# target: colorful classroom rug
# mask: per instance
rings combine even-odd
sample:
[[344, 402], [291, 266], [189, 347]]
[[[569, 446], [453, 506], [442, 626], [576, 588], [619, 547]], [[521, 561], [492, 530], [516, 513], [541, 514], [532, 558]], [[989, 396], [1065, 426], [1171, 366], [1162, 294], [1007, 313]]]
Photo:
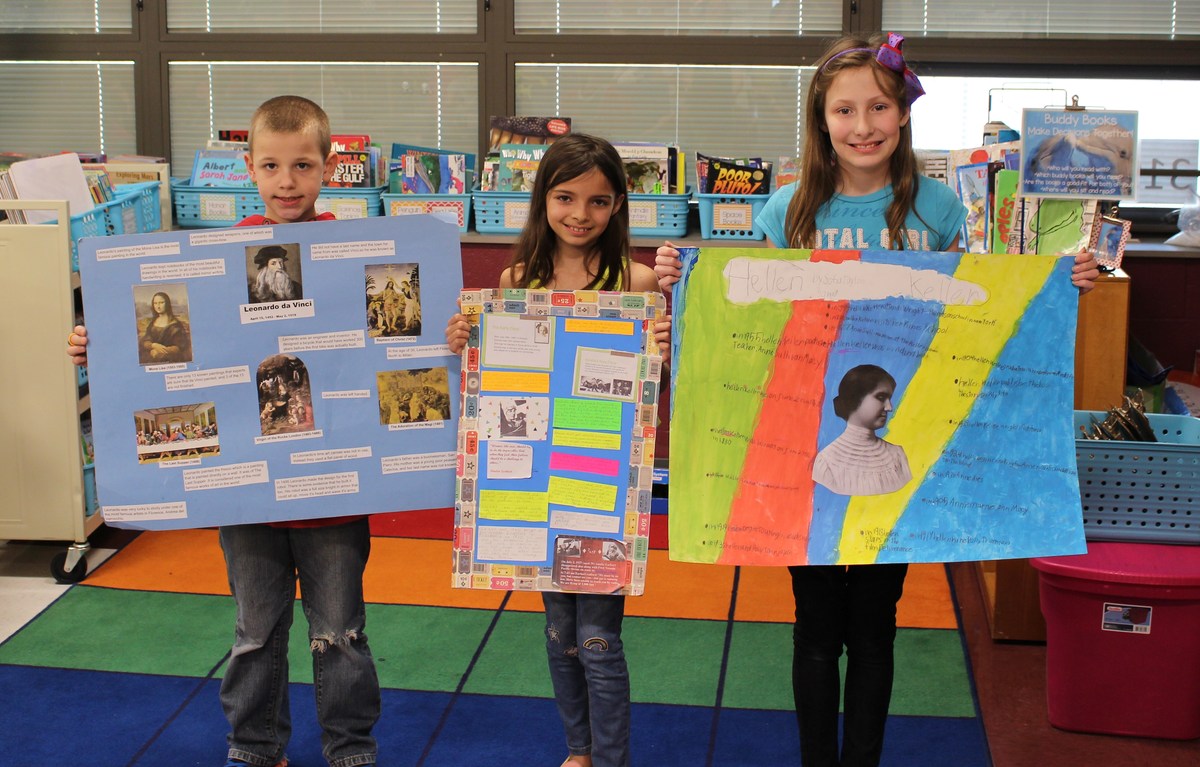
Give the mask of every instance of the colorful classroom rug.
[[[90, 767], [211, 767], [223, 763], [225, 726], [217, 695], [233, 632], [234, 611], [214, 530], [143, 532], [0, 646], [0, 717], [5, 724], [0, 766], [86, 764]], [[450, 589], [449, 511], [376, 516], [371, 560], [365, 580], [368, 607], [367, 628], [383, 688], [383, 716], [377, 728], [381, 767], [429, 767], [495, 764], [554, 767], [567, 755], [546, 669], [540, 596]], [[790, 663], [792, 601], [787, 570], [675, 563], [660, 549], [651, 551], [646, 595], [628, 599], [624, 636], [632, 680], [634, 764], [662, 767], [797, 765], [799, 745], [792, 705]], [[912, 567], [900, 609], [896, 681], [883, 765], [987, 767], [990, 763], [944, 566], [920, 565]], [[324, 766], [314, 711], [305, 622], [297, 602], [291, 645], [293, 739], [287, 751], [293, 767]]]

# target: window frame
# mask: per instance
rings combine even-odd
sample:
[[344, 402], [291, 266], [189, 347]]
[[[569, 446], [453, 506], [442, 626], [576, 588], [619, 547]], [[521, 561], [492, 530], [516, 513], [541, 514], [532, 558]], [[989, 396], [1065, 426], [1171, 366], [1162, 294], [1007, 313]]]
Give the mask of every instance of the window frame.
[[[9, 60], [134, 60], [137, 152], [170, 158], [170, 119], [167, 69], [170, 61], [199, 59], [255, 61], [421, 61], [472, 62], [479, 63], [479, 147], [485, 145], [488, 116], [512, 113], [516, 105], [516, 63], [614, 63], [811, 66], [833, 36], [778, 37], [640, 36], [625, 38], [610, 36], [516, 34], [514, 0], [477, 0], [477, 28], [474, 34], [280, 34], [265, 41], [253, 33], [168, 32], [165, 3], [129, 0], [134, 14], [130, 33], [70, 34], [0, 33], [0, 45]], [[955, 38], [930, 36], [910, 39], [909, 48], [920, 53], [917, 62], [921, 74], [952, 75], [1004, 75], [1016, 77], [1121, 77], [1127, 79], [1200, 80], [1200, 39], [1133, 39]], [[884, 0], [842, 0], [842, 29], [847, 33], [868, 34], [880, 26]]]

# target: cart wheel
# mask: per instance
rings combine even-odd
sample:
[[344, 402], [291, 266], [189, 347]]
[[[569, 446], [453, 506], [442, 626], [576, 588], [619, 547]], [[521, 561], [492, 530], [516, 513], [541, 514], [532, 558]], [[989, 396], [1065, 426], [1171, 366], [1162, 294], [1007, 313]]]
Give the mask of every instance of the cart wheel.
[[72, 584], [81, 582], [86, 576], [88, 567], [86, 557], [82, 557], [69, 572], [65, 568], [67, 552], [63, 552], [54, 556], [50, 565], [52, 575], [57, 583]]

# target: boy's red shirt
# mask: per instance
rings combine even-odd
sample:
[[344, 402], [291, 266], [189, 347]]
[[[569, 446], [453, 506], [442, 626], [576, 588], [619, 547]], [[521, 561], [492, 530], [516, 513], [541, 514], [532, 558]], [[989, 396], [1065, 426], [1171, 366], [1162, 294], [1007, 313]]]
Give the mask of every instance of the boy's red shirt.
[[[355, 515], [351, 516], [299, 520], [265, 523], [273, 527], [290, 528], [307, 528], [332, 526], [349, 523], [363, 517], [365, 515]], [[237, 223], [236, 227], [249, 226], [272, 225], [279, 224], [259, 214], [254, 214]], [[336, 220], [336, 216], [331, 212], [317, 214], [311, 221], [321, 221]]]

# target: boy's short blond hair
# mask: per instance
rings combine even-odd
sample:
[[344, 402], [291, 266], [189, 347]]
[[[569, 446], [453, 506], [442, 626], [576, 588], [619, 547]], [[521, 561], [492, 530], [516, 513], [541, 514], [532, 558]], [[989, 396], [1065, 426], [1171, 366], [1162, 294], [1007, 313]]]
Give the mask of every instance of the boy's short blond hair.
[[314, 135], [323, 158], [331, 152], [331, 132], [330, 123], [327, 113], [315, 102], [300, 96], [286, 95], [272, 98], [260, 105], [254, 113], [251, 119], [248, 137], [249, 149], [252, 154], [257, 131], [265, 131], [277, 133], [306, 133]]

